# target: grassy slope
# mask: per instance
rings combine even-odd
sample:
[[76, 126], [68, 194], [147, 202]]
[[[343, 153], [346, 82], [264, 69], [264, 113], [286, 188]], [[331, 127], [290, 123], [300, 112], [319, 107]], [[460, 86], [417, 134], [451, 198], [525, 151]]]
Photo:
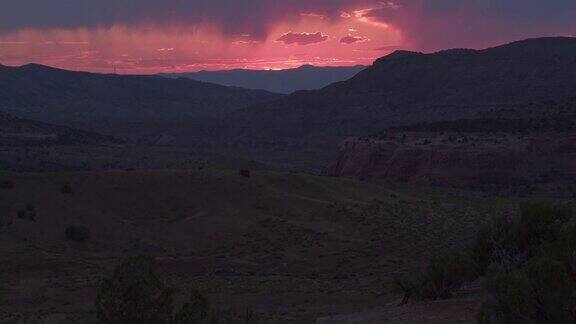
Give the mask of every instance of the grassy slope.
[[[196, 286], [208, 292], [215, 303], [223, 307], [240, 310], [251, 306], [264, 316], [285, 320], [310, 320], [321, 316], [358, 311], [380, 305], [389, 298], [384, 284], [396, 272], [421, 266], [429, 256], [466, 243], [472, 236], [476, 227], [494, 214], [488, 199], [468, 193], [430, 190], [411, 190], [405, 187], [391, 189], [345, 179], [270, 172], [254, 172], [250, 178], [241, 177], [237, 171], [207, 169], [198, 171], [125, 172], [3, 175], [16, 183], [13, 190], [0, 190], [0, 251], [5, 257], [0, 273], [5, 284], [4, 318], [42, 318], [50, 323], [75, 316], [85, 316], [90, 309], [98, 277], [127, 254], [153, 253], [160, 259], [164, 270], [180, 287]], [[82, 225], [91, 228], [93, 238], [85, 244], [72, 243], [65, 240], [63, 232], [67, 225]], [[21, 220], [15, 216], [27, 204], [33, 205], [37, 212], [36, 222]], [[74, 194], [62, 194], [60, 188], [68, 182]]]

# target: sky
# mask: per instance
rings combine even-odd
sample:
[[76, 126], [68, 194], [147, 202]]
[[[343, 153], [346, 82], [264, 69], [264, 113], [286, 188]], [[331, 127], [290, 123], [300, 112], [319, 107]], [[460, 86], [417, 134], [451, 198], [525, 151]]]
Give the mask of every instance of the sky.
[[521, 39], [546, 36], [576, 36], [576, 0], [269, 0], [0, 0], [0, 65], [17, 65], [39, 63], [67, 69], [111, 73], [141, 74], [241, 68], [254, 69], [285, 69], [307, 64], [323, 66], [367, 65], [397, 49], [429, 52], [449, 48], [483, 48]]

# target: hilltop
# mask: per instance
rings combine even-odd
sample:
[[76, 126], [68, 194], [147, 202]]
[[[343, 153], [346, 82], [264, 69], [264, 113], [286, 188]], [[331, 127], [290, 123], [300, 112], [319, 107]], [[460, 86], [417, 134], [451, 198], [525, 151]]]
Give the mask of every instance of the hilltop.
[[251, 104], [278, 98], [279, 95], [264, 91], [228, 87], [186, 79], [170, 79], [157, 76], [136, 76], [68, 71], [36, 64], [29, 64], [19, 67], [0, 67], [0, 107], [8, 111], [46, 121], [70, 121], [108, 118], [131, 119], [162, 119], [205, 116], [213, 116], [245, 107]]
[[298, 68], [281, 70], [251, 70], [241, 69], [218, 71], [207, 71], [161, 74], [163, 76], [173, 78], [187, 78], [199, 81], [208, 82], [229, 86], [235, 86], [250, 89], [261, 89], [277, 93], [289, 94], [299, 90], [313, 90], [322, 88], [336, 82], [347, 80], [367, 67], [360, 65], [348, 67], [319, 67], [311, 65], [304, 65]]

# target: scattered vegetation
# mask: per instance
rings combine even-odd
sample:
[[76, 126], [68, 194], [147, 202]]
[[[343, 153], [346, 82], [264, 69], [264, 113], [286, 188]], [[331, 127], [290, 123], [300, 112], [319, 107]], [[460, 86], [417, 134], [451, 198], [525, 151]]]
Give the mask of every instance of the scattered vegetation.
[[437, 300], [450, 298], [457, 289], [461, 288], [464, 284], [472, 282], [478, 278], [478, 273], [472, 258], [467, 254], [463, 254], [454, 252], [444, 256], [431, 259], [425, 272], [413, 275], [406, 275], [396, 278], [394, 282], [394, 291], [403, 293], [402, 305], [408, 303], [411, 298]]
[[483, 324], [516, 323], [576, 323], [576, 224], [572, 220], [572, 210], [565, 206], [541, 202], [522, 204], [519, 217], [506, 217], [496, 220], [493, 225], [485, 227], [478, 231], [474, 245], [463, 253], [453, 253], [443, 257], [430, 259], [426, 272], [414, 275], [405, 275], [396, 279], [394, 285], [396, 291], [404, 294], [402, 304], [408, 303], [411, 298], [424, 299], [444, 299], [452, 297], [454, 292], [465, 284], [476, 280], [480, 275], [484, 275], [484, 285], [490, 296], [483, 305], [477, 316], [478, 322]]
[[91, 237], [91, 233], [89, 229], [85, 227], [81, 226], [70, 226], [65, 229], [65, 235], [68, 240], [76, 242], [83, 242], [88, 241]]
[[403, 126], [390, 128], [390, 130], [400, 131], [421, 132], [434, 132], [438, 133], [443, 132], [475, 133], [490, 132], [524, 133], [529, 132], [566, 132], [574, 130], [574, 123], [569, 119], [562, 117], [545, 117], [519, 118], [484, 118], [466, 119], [414, 124], [407, 126]]
[[14, 182], [10, 180], [0, 180], [0, 189], [4, 189], [6, 190], [13, 189], [15, 186]]
[[112, 273], [102, 281], [99, 287], [95, 304], [98, 323], [115, 324], [165, 323], [170, 324], [235, 323], [253, 323], [253, 315], [249, 313], [245, 315], [243, 319], [227, 314], [212, 310], [206, 297], [200, 291], [192, 290], [183, 306], [177, 312], [174, 305], [178, 290], [168, 285], [159, 272], [157, 264], [154, 258], [147, 256], [138, 256], [129, 258], [116, 267]]
[[70, 184], [66, 184], [62, 186], [61, 191], [64, 194], [72, 194], [73, 192], [72, 188]]
[[523, 206], [519, 219], [501, 220], [490, 229], [484, 229], [485, 234], [478, 238], [476, 246], [482, 246], [482, 259], [489, 257], [486, 273], [485, 286], [490, 296], [477, 316], [480, 323], [576, 323], [576, 224], [573, 223], [571, 210], [567, 207], [543, 203], [533, 203]]
[[20, 219], [32, 221], [35, 221], [36, 217], [36, 210], [34, 206], [30, 204], [28, 204], [25, 208], [19, 211], [18, 210], [17, 217]]

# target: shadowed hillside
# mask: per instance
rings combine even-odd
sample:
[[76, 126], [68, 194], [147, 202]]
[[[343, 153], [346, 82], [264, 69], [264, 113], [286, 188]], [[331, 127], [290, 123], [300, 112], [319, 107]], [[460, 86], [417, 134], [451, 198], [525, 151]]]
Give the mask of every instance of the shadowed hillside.
[[120, 144], [123, 142], [112, 137], [63, 126], [59, 126], [30, 120], [19, 118], [0, 112], [0, 147], [24, 146], [71, 145], [109, 145]]
[[195, 80], [214, 83], [229, 86], [236, 86], [251, 89], [261, 89], [273, 92], [288, 94], [300, 90], [313, 90], [322, 88], [332, 83], [346, 80], [352, 77], [359, 72], [366, 68], [365, 66], [341, 67], [317, 67], [310, 65], [305, 65], [298, 68], [282, 70], [248, 70], [206, 71], [183, 73], [163, 74], [163, 76], [174, 78], [184, 77]]
[[228, 87], [185, 79], [169, 79], [156, 76], [128, 76], [67, 71], [35, 64], [30, 64], [19, 67], [0, 66], [0, 105], [3, 109], [45, 120], [59, 121], [64, 120], [81, 120], [104, 117], [137, 119], [152, 118], [172, 118], [213, 115], [229, 112], [259, 102], [279, 97], [269, 92]]
[[[74, 322], [90, 322], [95, 288], [102, 275], [126, 255], [152, 254], [160, 261], [162, 270], [180, 287], [196, 287], [207, 293], [217, 306], [242, 312], [248, 307], [253, 308], [261, 317], [297, 323], [310, 322], [318, 317], [362, 310], [396, 298], [389, 295], [385, 284], [395, 273], [423, 265], [429, 255], [466, 244], [473, 236], [475, 229], [498, 211], [485, 202], [490, 200], [473, 194], [450, 192], [429, 193], [405, 188], [386, 188], [344, 179], [281, 173], [253, 171], [247, 176], [238, 171], [207, 169], [192, 171], [76, 173], [58, 174], [1, 174], [0, 181], [12, 183], [12, 188], [0, 188], [0, 252], [5, 257], [0, 270], [0, 292], [8, 292], [9, 299], [2, 299], [1, 321], [8, 321], [57, 323], [65, 319]], [[70, 226], [80, 226], [89, 230], [90, 238], [82, 243], [66, 240], [65, 229]], [[442, 204], [436, 200], [443, 196]]]
[[347, 137], [372, 134], [386, 127], [420, 122], [471, 117], [481, 112], [513, 105], [551, 99], [556, 100], [572, 97], [576, 88], [576, 38], [541, 38], [522, 41], [483, 50], [471, 50], [457, 49], [428, 54], [399, 51], [378, 60], [373, 65], [347, 81], [337, 83], [318, 91], [302, 91], [269, 103], [259, 104], [235, 113], [230, 122], [247, 127], [237, 128], [234, 136], [288, 138], [301, 138], [323, 136]]

